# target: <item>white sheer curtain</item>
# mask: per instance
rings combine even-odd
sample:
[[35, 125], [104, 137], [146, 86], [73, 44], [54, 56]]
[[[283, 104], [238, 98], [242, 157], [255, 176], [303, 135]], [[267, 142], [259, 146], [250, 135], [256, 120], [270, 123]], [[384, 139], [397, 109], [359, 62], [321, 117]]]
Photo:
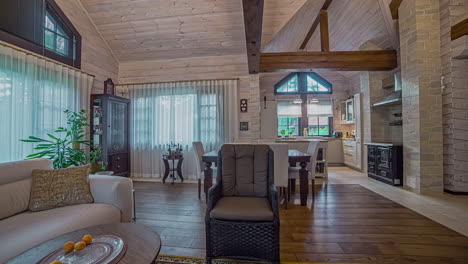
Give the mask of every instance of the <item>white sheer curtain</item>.
[[81, 72], [10, 47], [0, 43], [0, 162], [24, 159], [29, 154], [34, 152], [32, 144], [18, 141], [30, 137], [28, 136], [46, 137], [47, 133], [52, 133], [57, 127], [66, 125], [64, 110], [78, 111], [82, 109], [88, 109], [89, 96], [94, 78], [90, 75]]
[[229, 142], [234, 142], [238, 135], [237, 94], [237, 80], [210, 80], [208, 81], [199, 81], [129, 85], [118, 87], [122, 90], [128, 90], [131, 103], [130, 133], [131, 163], [131, 176], [137, 178], [161, 178], [164, 174], [164, 165], [162, 161], [162, 156], [170, 143], [181, 144], [184, 150], [184, 159], [182, 169], [184, 178], [196, 178], [196, 162], [192, 147], [192, 141], [202, 141], [206, 151], [217, 149], [223, 144]]

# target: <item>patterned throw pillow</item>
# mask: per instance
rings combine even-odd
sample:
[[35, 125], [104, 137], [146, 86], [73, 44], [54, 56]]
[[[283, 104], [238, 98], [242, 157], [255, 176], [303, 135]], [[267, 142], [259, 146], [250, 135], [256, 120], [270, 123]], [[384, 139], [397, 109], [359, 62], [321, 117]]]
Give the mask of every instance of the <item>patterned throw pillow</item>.
[[94, 200], [90, 190], [90, 186], [88, 177], [90, 165], [62, 169], [52, 170], [32, 170], [32, 179], [31, 194], [29, 204], [29, 211], [39, 211], [51, 209], [59, 207], [74, 205], [88, 203], [92, 203]]

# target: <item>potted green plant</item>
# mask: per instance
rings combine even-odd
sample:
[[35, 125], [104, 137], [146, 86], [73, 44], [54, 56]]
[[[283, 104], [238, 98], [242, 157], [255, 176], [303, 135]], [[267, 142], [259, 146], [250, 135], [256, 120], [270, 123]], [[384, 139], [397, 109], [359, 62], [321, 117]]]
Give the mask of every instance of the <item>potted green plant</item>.
[[281, 134], [281, 138], [285, 138], [286, 132], [285, 128], [284, 130], [283, 128], [280, 132]]
[[82, 140], [90, 133], [85, 131], [85, 127], [90, 127], [89, 120], [85, 110], [83, 109], [78, 112], [74, 112], [67, 110], [65, 112], [67, 119], [68, 131], [72, 134], [70, 134], [72, 142], [72, 148], [76, 150], [81, 149], [81, 144], [90, 145], [90, 141]]
[[27, 139], [20, 140], [23, 142], [38, 144], [33, 148], [39, 152], [31, 154], [26, 157], [29, 159], [42, 158], [44, 157], [52, 160], [55, 169], [84, 165], [90, 162], [92, 156], [98, 156], [98, 153], [94, 150], [90, 152], [89, 157], [86, 153], [85, 150], [80, 148], [79, 144], [83, 144], [91, 146], [91, 141], [83, 139], [86, 135], [84, 127], [89, 126], [88, 120], [86, 115], [86, 111], [82, 110], [77, 113], [66, 110], [65, 113], [67, 117], [67, 127], [60, 127], [55, 130], [56, 136], [51, 134], [47, 134], [47, 138], [42, 138], [31, 136]]
[[295, 132], [295, 128], [291, 128], [291, 130], [290, 128], [288, 132], [290, 139], [292, 136]]
[[95, 173], [101, 171], [103, 166], [102, 167], [102, 162], [100, 161], [102, 154], [102, 149], [100, 145], [94, 145], [92, 151], [90, 151], [89, 158], [89, 162], [91, 165], [90, 169], [90, 173], [94, 174]]

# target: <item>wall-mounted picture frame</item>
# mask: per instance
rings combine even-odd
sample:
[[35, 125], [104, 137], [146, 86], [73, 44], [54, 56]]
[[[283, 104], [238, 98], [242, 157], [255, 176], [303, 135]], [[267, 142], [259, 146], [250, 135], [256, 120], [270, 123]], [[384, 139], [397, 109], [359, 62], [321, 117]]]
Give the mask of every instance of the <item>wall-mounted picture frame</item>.
[[241, 99], [240, 102], [240, 112], [242, 113], [246, 113], [248, 110], [247, 99]]
[[249, 129], [249, 122], [240, 122], [240, 131], [248, 131]]
[[114, 95], [115, 93], [115, 86], [111, 78], [109, 78], [105, 81], [104, 82], [104, 94]]

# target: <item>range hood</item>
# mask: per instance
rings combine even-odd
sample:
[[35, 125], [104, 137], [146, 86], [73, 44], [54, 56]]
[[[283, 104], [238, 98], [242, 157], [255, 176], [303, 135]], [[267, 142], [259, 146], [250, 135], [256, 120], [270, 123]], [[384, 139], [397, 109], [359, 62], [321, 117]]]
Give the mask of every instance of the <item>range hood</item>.
[[381, 100], [378, 101], [373, 104], [374, 108], [376, 106], [391, 105], [400, 104], [402, 99], [401, 82], [401, 73], [399, 72], [394, 75], [394, 90], [392, 93]]

